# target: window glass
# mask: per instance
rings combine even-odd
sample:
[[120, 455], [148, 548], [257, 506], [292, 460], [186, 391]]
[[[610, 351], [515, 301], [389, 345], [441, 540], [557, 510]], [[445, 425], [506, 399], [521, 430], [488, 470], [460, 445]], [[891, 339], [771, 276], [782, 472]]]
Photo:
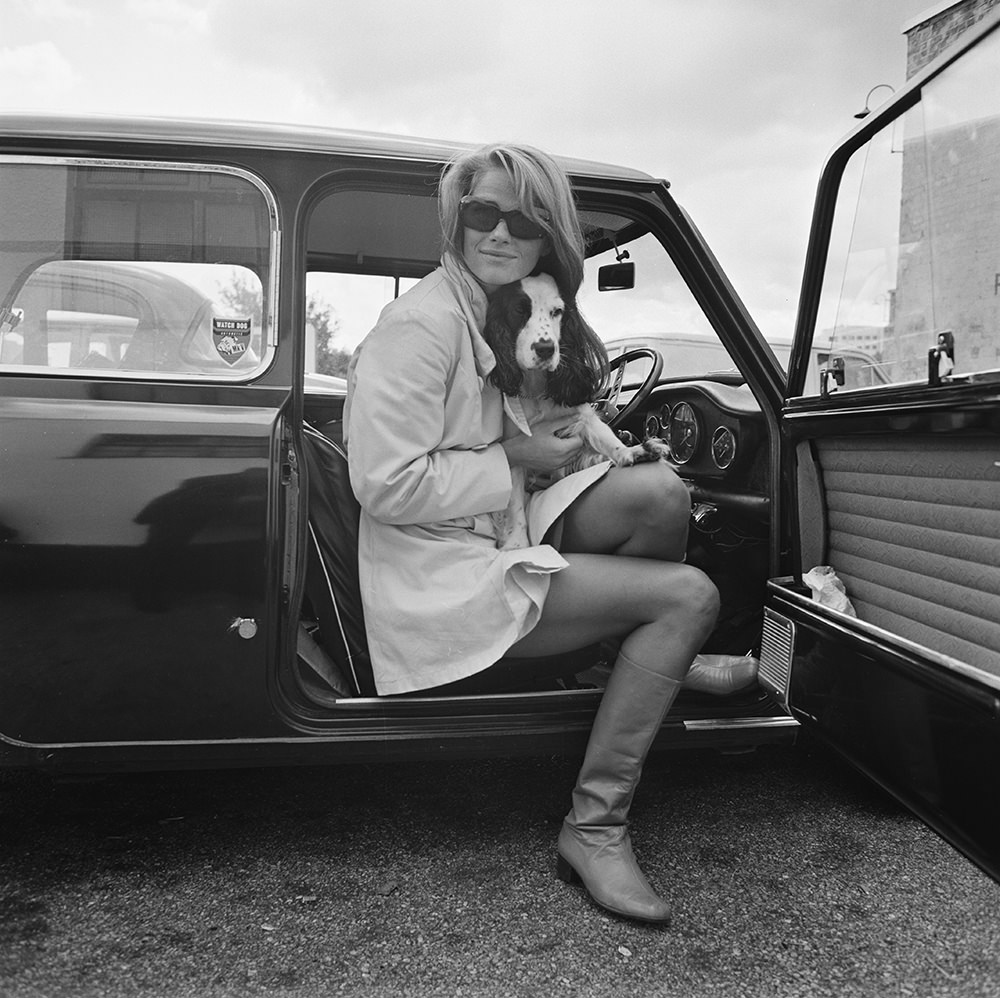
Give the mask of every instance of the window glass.
[[844, 360], [845, 388], [927, 381], [930, 374], [952, 378], [1000, 371], [1000, 211], [1000, 92], [992, 75], [1000, 36], [996, 34], [926, 86], [920, 103], [876, 135], [853, 155], [842, 179], [813, 344]]
[[[578, 296], [580, 309], [602, 339], [608, 343], [623, 338], [642, 338], [650, 336], [689, 337], [692, 333], [726, 353], [718, 338], [662, 244], [649, 232], [587, 258], [583, 283]], [[598, 292], [598, 272], [601, 267], [615, 263], [621, 251], [628, 251], [628, 261], [635, 265], [635, 285], [632, 289]], [[626, 228], [627, 220], [613, 216], [606, 216], [602, 227], [606, 232]], [[585, 224], [588, 215], [583, 213]]]
[[305, 364], [306, 374], [320, 377], [307, 377], [307, 386], [317, 390], [327, 387], [337, 390], [342, 387], [337, 381], [327, 383], [323, 376], [341, 379], [346, 375], [347, 365], [355, 347], [374, 326], [383, 307], [416, 283], [418, 278], [397, 278], [384, 275], [362, 274], [340, 274], [311, 270], [307, 275], [307, 310]]
[[273, 303], [269, 301], [272, 212], [261, 189], [242, 176], [204, 171], [0, 161], [0, 366], [9, 370], [114, 377], [243, 379], [259, 370], [270, 358], [266, 329]]
[[347, 365], [355, 348], [374, 326], [383, 307], [437, 267], [441, 253], [437, 201], [425, 188], [419, 195], [400, 191], [368, 191], [355, 189], [334, 191], [316, 204], [309, 221], [307, 248], [305, 381], [308, 391], [344, 391]]
[[[581, 215], [591, 253], [586, 259], [584, 279], [577, 299], [582, 312], [606, 345], [610, 358], [637, 348], [656, 350], [663, 359], [662, 379], [683, 379], [715, 374], [739, 380], [741, 374], [661, 242], [642, 225], [612, 213], [594, 213], [584, 210]], [[626, 261], [634, 266], [634, 287], [600, 292], [600, 268]], [[651, 359], [630, 360], [623, 378], [626, 387], [640, 383], [652, 367]]]

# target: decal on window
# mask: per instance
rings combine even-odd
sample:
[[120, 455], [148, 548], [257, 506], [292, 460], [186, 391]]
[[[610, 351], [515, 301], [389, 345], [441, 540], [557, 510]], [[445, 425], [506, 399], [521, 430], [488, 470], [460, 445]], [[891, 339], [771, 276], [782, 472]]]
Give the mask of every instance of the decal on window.
[[221, 358], [229, 365], [234, 365], [246, 352], [250, 346], [251, 326], [251, 319], [247, 318], [234, 319], [212, 318], [212, 332], [215, 348]]

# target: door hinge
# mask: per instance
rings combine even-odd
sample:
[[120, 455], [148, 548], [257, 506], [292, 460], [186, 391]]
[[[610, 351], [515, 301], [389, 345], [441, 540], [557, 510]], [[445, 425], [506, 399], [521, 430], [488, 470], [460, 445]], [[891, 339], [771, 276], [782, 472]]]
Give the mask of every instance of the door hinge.
[[280, 474], [280, 482], [282, 486], [289, 486], [297, 481], [297, 456], [295, 451], [290, 445], [286, 445], [286, 449], [284, 461], [282, 462]]

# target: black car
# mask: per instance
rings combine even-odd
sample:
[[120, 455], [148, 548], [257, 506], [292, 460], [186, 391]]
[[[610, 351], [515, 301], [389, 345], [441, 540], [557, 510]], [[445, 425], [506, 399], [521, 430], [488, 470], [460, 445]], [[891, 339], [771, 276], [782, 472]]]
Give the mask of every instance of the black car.
[[[514, 692], [380, 697], [374, 691], [356, 588], [357, 506], [346, 478], [337, 342], [357, 342], [385, 302], [439, 263], [436, 179], [456, 145], [367, 134], [220, 123], [3, 115], [0, 127], [0, 764], [61, 772], [581, 751], [599, 698], [609, 649], [596, 647], [552, 663], [560, 678]], [[724, 608], [707, 650], [760, 655], [759, 687], [725, 698], [683, 693], [663, 725], [658, 745], [734, 749], [791, 739], [807, 725], [991, 873], [1000, 878], [1000, 809], [994, 787], [1000, 767], [1000, 90], [1000, 17], [983, 21], [852, 132], [828, 160], [819, 187], [796, 332], [787, 374], [665, 182], [632, 170], [566, 159], [587, 233], [589, 262], [580, 307], [608, 340], [675, 332], [716, 339], [729, 359], [692, 378], [644, 351], [616, 357], [608, 409], [622, 434], [663, 436], [694, 498], [689, 558], [718, 583]]]

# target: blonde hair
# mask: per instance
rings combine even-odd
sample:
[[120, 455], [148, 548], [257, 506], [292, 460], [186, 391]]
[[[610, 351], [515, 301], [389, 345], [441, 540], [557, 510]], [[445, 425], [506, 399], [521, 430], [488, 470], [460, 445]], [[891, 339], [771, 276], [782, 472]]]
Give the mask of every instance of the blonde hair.
[[[608, 360], [604, 344], [579, 311], [576, 298], [584, 273], [585, 244], [569, 178], [550, 156], [530, 146], [506, 144], [491, 144], [459, 154], [448, 163], [442, 172], [439, 190], [439, 211], [445, 252], [464, 265], [463, 231], [459, 216], [461, 198], [471, 193], [478, 176], [488, 169], [501, 168], [510, 179], [522, 212], [546, 232], [547, 248], [539, 260], [538, 270], [549, 273], [556, 281], [564, 301], [564, 325], [575, 332], [573, 349], [568, 349], [556, 377], [550, 380], [550, 389], [562, 404], [577, 404], [594, 399], [607, 376]], [[499, 364], [493, 376], [495, 384], [503, 390], [517, 392], [517, 386], [505, 388], [496, 379], [500, 374]]]
[[550, 156], [530, 146], [513, 144], [490, 144], [456, 155], [443, 169], [439, 189], [439, 212], [445, 251], [463, 261], [463, 232], [459, 217], [461, 199], [472, 191], [478, 176], [485, 170], [501, 168], [509, 177], [522, 211], [545, 231], [548, 248], [539, 263], [539, 269], [549, 272], [556, 280], [564, 297], [574, 298], [583, 279], [584, 240], [570, 183], [565, 173]]

